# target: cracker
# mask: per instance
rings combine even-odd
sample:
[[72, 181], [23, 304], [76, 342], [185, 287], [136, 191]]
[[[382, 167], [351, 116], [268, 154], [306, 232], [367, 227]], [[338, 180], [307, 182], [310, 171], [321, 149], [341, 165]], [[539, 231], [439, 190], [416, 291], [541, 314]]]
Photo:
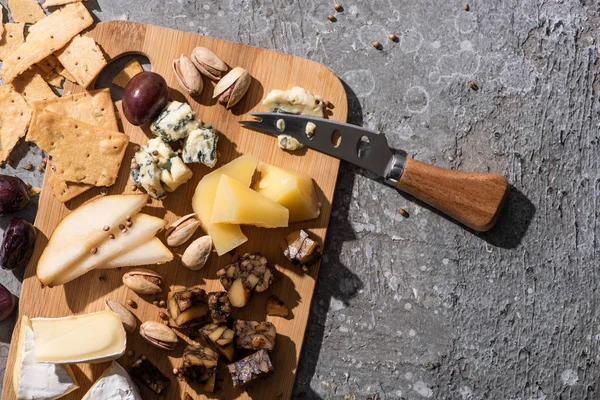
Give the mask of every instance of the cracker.
[[0, 39], [1, 39], [4, 32], [3, 17], [3, 7], [1, 3], [0, 6]]
[[104, 67], [107, 63], [102, 51], [96, 43], [93, 38], [79, 35], [73, 38], [69, 44], [55, 53], [59, 61], [64, 67], [75, 79], [78, 84], [84, 88], [88, 87]]
[[3, 26], [5, 31], [0, 42], [0, 60], [3, 61], [7, 58], [20, 46], [24, 43], [24, 23], [8, 23]]
[[76, 83], [75, 78], [61, 65], [60, 64], [57, 68], [57, 72], [62, 76], [68, 80], [74, 83]]
[[41, 5], [45, 8], [63, 5], [71, 3], [80, 2], [83, 0], [47, 0]]
[[31, 23], [35, 23], [45, 18], [46, 16], [44, 12], [39, 3], [35, 0], [8, 0], [8, 7], [15, 22]]
[[126, 63], [122, 71], [117, 74], [112, 81], [112, 83], [120, 87], [124, 88], [128, 82], [131, 78], [139, 73], [143, 72], [143, 69], [141, 65], [137, 60], [138, 59], [133, 58]]
[[63, 84], [63, 82], [65, 78], [57, 72], [56, 71], [52, 71], [49, 75], [45, 76], [44, 79], [47, 83], [53, 87], [58, 88], [62, 88]]
[[52, 54], [35, 64], [44, 72], [44, 75], [48, 75], [53, 71], [55, 70], [59, 63], [58, 59]]
[[57, 50], [65, 46], [73, 37], [93, 23], [93, 18], [82, 3], [74, 3], [66, 5], [35, 24], [29, 28], [29, 33], [26, 41], [7, 57], [3, 62], [3, 68], [0, 72], [0, 76], [4, 79], [5, 83], [9, 83], [18, 75], [25, 71], [32, 65], [42, 60]]
[[32, 102], [36, 100], [46, 100], [58, 97], [56, 95], [40, 75], [29, 71], [27, 71], [14, 79], [10, 85], [12, 86], [17, 93], [21, 94], [27, 103], [31, 106]]
[[74, 119], [43, 109], [35, 111], [27, 137], [27, 140], [35, 143], [42, 149], [52, 155], [56, 168], [56, 172], [65, 181], [91, 184], [95, 186], [110, 186], [115, 183], [129, 140], [128, 136], [117, 131], [111, 131], [96, 127]]
[[27, 131], [32, 115], [32, 111], [21, 95], [16, 92], [9, 86], [0, 86], [0, 161], [6, 161], [10, 153]]
[[[77, 119], [95, 126], [109, 130], [118, 131], [118, 124], [116, 115], [111, 98], [109, 89], [102, 89], [93, 91], [78, 93], [46, 101], [33, 102], [33, 110], [39, 110], [44, 109], [72, 118]], [[65, 202], [94, 187], [93, 185], [82, 184], [67, 182], [61, 178], [59, 174], [52, 172], [48, 178], [48, 182], [52, 189], [54, 196], [61, 202]]]

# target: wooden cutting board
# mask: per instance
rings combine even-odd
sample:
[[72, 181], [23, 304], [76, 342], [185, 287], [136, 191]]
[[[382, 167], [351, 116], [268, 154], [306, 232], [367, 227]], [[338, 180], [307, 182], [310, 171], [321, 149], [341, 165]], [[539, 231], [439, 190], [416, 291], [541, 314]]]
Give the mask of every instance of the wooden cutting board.
[[[334, 105], [329, 118], [345, 122], [347, 117], [347, 102], [345, 90], [336, 75], [324, 66], [315, 62], [268, 50], [184, 32], [126, 21], [111, 21], [98, 24], [89, 34], [97, 40], [111, 61], [130, 52], [148, 56], [154, 71], [164, 76], [170, 87], [170, 99], [187, 101], [204, 121], [215, 125], [220, 133], [218, 167], [245, 153], [251, 153], [262, 161], [292, 170], [307, 173], [314, 179], [322, 206], [320, 218], [311, 221], [295, 223], [284, 229], [242, 228], [250, 240], [234, 252], [238, 255], [248, 252], [262, 252], [280, 273], [278, 281], [267, 292], [253, 295], [248, 305], [237, 313], [237, 318], [270, 321], [276, 325], [278, 336], [273, 357], [274, 375], [247, 388], [234, 390], [229, 375], [221, 363], [216, 394], [204, 394], [201, 385], [188, 386], [185, 382], [176, 380], [171, 371], [180, 364], [184, 343], [171, 352], [158, 349], [146, 343], [137, 332], [128, 335], [128, 349], [136, 352], [134, 357], [123, 356], [119, 361], [124, 367], [133, 361], [135, 356], [143, 354], [173, 381], [163, 399], [182, 399], [186, 391], [195, 399], [215, 398], [224, 399], [283, 399], [291, 397], [294, 381], [318, 271], [318, 265], [311, 267], [308, 274], [291, 265], [282, 255], [279, 244], [286, 233], [302, 228], [309, 229], [323, 241], [326, 233], [339, 164], [337, 159], [309, 150], [293, 154], [278, 150], [275, 138], [242, 128], [237, 122], [249, 111], [264, 111], [260, 102], [269, 91], [300, 86], [327, 99]], [[122, 285], [121, 280], [124, 271], [108, 270], [93, 271], [61, 287], [42, 288], [35, 274], [37, 261], [55, 227], [69, 212], [90, 199], [100, 195], [100, 189], [91, 190], [65, 204], [58, 203], [53, 196], [46, 176], [39, 202], [39, 207], [35, 224], [39, 232], [33, 257], [26, 271], [19, 306], [19, 314], [31, 317], [57, 317], [103, 310], [106, 298], [123, 302], [131, 298], [139, 305], [133, 311], [140, 323], [149, 320], [160, 321], [158, 308], [152, 304], [154, 297], [140, 297]], [[221, 57], [228, 65], [245, 67], [254, 78], [247, 96], [230, 111], [211, 99], [214, 83], [205, 80], [205, 89], [200, 97], [191, 98], [182, 94], [171, 69], [172, 60], [183, 54], [189, 55], [195, 46], [207, 47]], [[184, 248], [174, 249], [175, 257], [171, 263], [152, 267], [165, 277], [164, 293], [159, 297], [164, 300], [169, 287], [203, 285], [207, 292], [223, 289], [216, 278], [216, 271], [234, 260], [236, 255], [212, 256], [202, 271], [192, 272], [180, 264], [180, 256]], [[211, 170], [202, 165], [192, 164], [193, 178], [162, 201], [155, 201], [142, 211], [171, 221], [192, 212], [191, 199], [198, 181]], [[123, 131], [132, 138], [116, 184], [108, 190], [109, 194], [130, 193], [129, 164], [135, 144], [143, 145], [152, 135], [147, 130], [132, 126], [122, 118]], [[81, 388], [63, 399], [80, 399], [110, 363], [73, 365]], [[267, 297], [276, 293], [290, 308], [294, 317], [288, 319], [266, 316], [264, 309]], [[1, 399], [16, 399], [11, 386], [19, 326], [14, 330]], [[157, 398], [146, 389], [142, 388], [144, 399]], [[66, 90], [76, 92], [82, 89], [67, 85]], [[182, 340], [190, 340], [181, 334]], [[116, 108], [121, 112], [119, 101]]]

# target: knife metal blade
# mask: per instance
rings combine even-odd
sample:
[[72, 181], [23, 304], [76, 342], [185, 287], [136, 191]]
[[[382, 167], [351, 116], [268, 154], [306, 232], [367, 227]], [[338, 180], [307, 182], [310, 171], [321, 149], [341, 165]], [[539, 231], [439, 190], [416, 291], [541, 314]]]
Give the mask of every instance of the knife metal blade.
[[[252, 121], [239, 121], [243, 126], [276, 136], [284, 134], [289, 135], [298, 140], [302, 145], [346, 161], [373, 172], [385, 178], [388, 183], [395, 185], [401, 176], [404, 163], [404, 155], [394, 155], [387, 142], [385, 135], [353, 125], [325, 119], [280, 113], [261, 112], [248, 114], [260, 119]], [[307, 123], [313, 123], [316, 127], [312, 135], [307, 134]]]

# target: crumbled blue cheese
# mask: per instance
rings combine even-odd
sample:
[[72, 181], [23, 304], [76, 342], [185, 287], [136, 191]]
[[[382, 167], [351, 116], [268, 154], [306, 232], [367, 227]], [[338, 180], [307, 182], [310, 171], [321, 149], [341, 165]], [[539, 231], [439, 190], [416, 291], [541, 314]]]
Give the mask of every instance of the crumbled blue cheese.
[[311, 139], [314, 137], [316, 130], [316, 124], [315, 124], [312, 122], [307, 122], [305, 129], [306, 136], [310, 139]]
[[189, 104], [173, 101], [165, 108], [151, 125], [150, 130], [156, 135], [162, 138], [166, 142], [179, 140], [187, 137], [190, 132], [201, 126], [201, 121], [192, 109]]
[[315, 96], [307, 90], [300, 87], [295, 87], [287, 91], [277, 90], [272, 90], [265, 98], [262, 103], [269, 111], [318, 117], [324, 118], [324, 105], [322, 100], [319, 96]]
[[212, 125], [206, 125], [191, 132], [185, 140], [183, 147], [183, 161], [186, 163], [191, 163], [195, 162], [202, 163], [211, 168], [215, 167], [217, 160], [217, 152], [218, 134]]
[[289, 135], [281, 134], [283, 135], [278, 135], [277, 140], [278, 138], [278, 144], [279, 148], [290, 151], [293, 151], [298, 150], [304, 147], [297, 139]]
[[148, 193], [151, 197], [159, 199], [165, 197], [167, 191], [172, 192], [192, 177], [192, 171], [186, 166], [178, 155], [159, 137], [148, 141], [135, 155], [132, 164], [131, 175], [134, 183], [142, 186]]
[[279, 132], [281, 132], [285, 131], [285, 125], [286, 127], [285, 120], [283, 119], [278, 119], [276, 123], [276, 127]]

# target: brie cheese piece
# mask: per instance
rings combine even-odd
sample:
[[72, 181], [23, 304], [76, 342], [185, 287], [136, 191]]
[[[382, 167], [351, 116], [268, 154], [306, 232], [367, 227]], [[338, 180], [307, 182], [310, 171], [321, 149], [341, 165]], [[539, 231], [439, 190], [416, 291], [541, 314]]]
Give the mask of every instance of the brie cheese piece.
[[120, 318], [113, 311], [107, 310], [94, 313], [58, 318], [35, 318], [31, 320], [34, 334], [34, 349], [35, 359], [40, 362], [61, 363], [59, 364], [84, 362], [95, 363], [117, 359], [124, 354], [126, 346], [126, 334]]
[[318, 117], [324, 118], [324, 107], [322, 99], [318, 96], [314, 96], [310, 91], [300, 87], [295, 87], [290, 90], [285, 91], [279, 90], [272, 90], [266, 97], [262, 103], [269, 111]]
[[14, 391], [18, 400], [52, 400], [60, 398], [69, 393], [79, 388], [70, 366], [66, 365], [38, 362], [37, 361], [34, 354], [34, 334], [29, 317], [23, 316], [21, 321], [20, 332], [15, 363], [13, 373], [13, 385]]
[[182, 156], [185, 163], [194, 163], [192, 162], [202, 163], [211, 168], [215, 167], [217, 160], [217, 151], [218, 135], [212, 125], [206, 125], [201, 128], [190, 132], [184, 143], [183, 152]]
[[156, 135], [160, 137], [166, 142], [174, 141], [185, 138], [191, 131], [200, 127], [201, 121], [192, 109], [189, 104], [175, 101], [172, 101], [159, 115], [155, 121], [151, 125], [150, 130]]
[[87, 393], [83, 396], [82, 400], [143, 400], [137, 387], [125, 369], [117, 362], [113, 362], [112, 364], [94, 384]]

